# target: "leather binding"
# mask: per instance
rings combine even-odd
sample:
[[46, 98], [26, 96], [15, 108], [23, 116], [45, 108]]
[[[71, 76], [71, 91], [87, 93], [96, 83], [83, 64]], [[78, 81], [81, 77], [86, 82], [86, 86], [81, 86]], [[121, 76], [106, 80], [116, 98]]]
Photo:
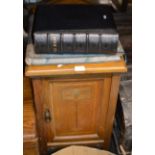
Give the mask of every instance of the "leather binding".
[[49, 52], [51, 51], [52, 53], [56, 53], [60, 51], [61, 51], [61, 35], [58, 33], [50, 33], [49, 35], [48, 33], [47, 40], [47, 46], [48, 46], [46, 50]]
[[75, 41], [74, 46], [74, 50], [75, 52], [79, 52], [82, 53], [87, 52], [87, 35], [84, 33], [78, 33], [74, 35], [75, 40], [74, 38]]
[[35, 45], [36, 51], [41, 52], [42, 51], [46, 51], [47, 49], [47, 34], [45, 33], [36, 33], [35, 36]]
[[35, 16], [33, 32], [34, 44], [35, 49], [36, 53], [42, 54], [44, 53], [57, 54], [72, 53], [81, 54], [96, 53], [94, 54], [101, 53], [116, 53], [118, 44], [119, 36], [116, 30], [116, 28], [111, 11], [111, 9], [109, 6], [91, 5], [52, 5], [46, 6], [38, 6]]

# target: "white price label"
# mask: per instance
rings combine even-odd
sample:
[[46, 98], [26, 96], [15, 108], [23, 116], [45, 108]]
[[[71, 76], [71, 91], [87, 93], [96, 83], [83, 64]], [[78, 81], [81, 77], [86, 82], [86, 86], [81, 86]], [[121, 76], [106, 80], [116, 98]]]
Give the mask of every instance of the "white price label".
[[74, 71], [85, 71], [86, 70], [85, 66], [75, 66], [74, 69]]

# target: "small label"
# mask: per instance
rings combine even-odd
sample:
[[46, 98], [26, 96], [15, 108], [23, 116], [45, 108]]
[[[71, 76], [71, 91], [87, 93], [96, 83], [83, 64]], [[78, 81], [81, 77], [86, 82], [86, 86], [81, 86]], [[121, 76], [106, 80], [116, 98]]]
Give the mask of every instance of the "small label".
[[85, 66], [75, 66], [74, 69], [74, 71], [85, 71], [86, 70]]
[[62, 64], [58, 64], [57, 67], [60, 68], [64, 65]]

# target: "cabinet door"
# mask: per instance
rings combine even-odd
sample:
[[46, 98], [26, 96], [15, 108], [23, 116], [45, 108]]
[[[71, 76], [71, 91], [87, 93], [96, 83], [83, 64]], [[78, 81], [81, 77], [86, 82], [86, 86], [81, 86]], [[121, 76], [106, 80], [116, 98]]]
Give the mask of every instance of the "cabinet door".
[[110, 90], [111, 78], [104, 78], [106, 79], [94, 80], [90, 80], [58, 81], [46, 80], [45, 82], [46, 88], [46, 92], [44, 92], [44, 103], [46, 103], [46, 107], [44, 104], [44, 113], [48, 112], [47, 116], [50, 115], [50, 119], [46, 121], [45, 133], [48, 133], [46, 138], [50, 146], [54, 146], [66, 144], [89, 143], [89, 144], [94, 143], [104, 143], [104, 133], [106, 114], [108, 106], [109, 94]]

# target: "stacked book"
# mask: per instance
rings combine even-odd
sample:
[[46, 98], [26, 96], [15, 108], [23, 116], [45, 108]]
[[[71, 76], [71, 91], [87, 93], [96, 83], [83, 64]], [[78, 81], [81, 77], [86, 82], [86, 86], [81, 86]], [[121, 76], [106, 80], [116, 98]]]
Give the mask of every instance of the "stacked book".
[[116, 30], [116, 28], [112, 13], [112, 9], [110, 6], [102, 5], [41, 5], [37, 7], [32, 27], [32, 42], [29, 43], [27, 47], [26, 63], [29, 65], [57, 64], [76, 63], [88, 63], [97, 62], [112, 61], [116, 61], [120, 60], [120, 56], [124, 54], [123, 50], [119, 41], [119, 36]]

